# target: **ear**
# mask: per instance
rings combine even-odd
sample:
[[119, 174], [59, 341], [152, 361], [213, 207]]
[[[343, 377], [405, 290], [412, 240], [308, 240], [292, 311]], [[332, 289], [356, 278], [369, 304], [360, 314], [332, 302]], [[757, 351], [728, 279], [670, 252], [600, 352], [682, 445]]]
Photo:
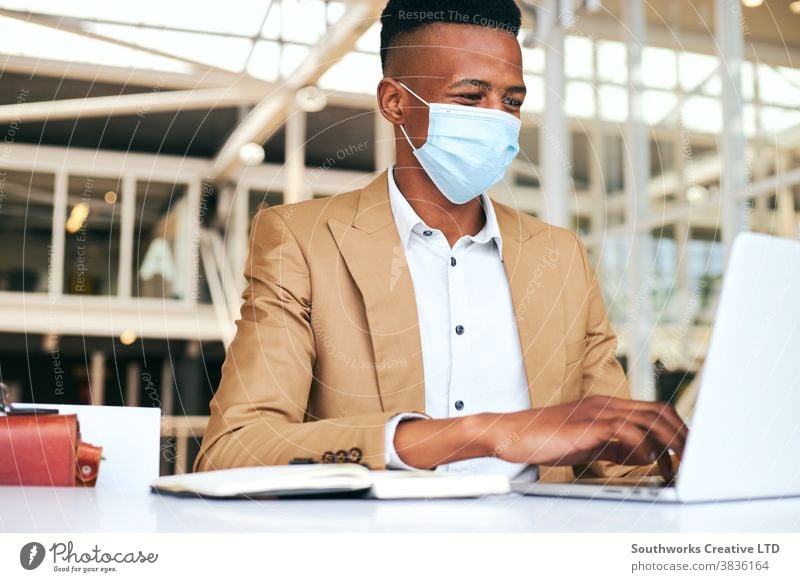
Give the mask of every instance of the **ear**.
[[399, 83], [393, 79], [384, 77], [379, 83], [377, 92], [379, 109], [384, 118], [394, 125], [400, 125], [406, 122], [402, 107], [402, 102], [405, 97], [405, 93]]

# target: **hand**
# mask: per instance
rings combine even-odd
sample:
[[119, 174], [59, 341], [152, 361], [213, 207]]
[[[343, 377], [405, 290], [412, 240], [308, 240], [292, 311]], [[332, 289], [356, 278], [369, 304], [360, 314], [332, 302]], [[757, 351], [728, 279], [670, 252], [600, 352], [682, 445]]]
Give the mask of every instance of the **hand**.
[[607, 460], [618, 464], [641, 465], [657, 462], [663, 476], [669, 483], [675, 475], [669, 452], [670, 448], [682, 459], [689, 430], [672, 407], [664, 403], [657, 403], [601, 396], [591, 396], [578, 401], [555, 406], [512, 413], [493, 415], [485, 429], [498, 457], [511, 462], [550, 465], [564, 465], [587, 464], [597, 460]]

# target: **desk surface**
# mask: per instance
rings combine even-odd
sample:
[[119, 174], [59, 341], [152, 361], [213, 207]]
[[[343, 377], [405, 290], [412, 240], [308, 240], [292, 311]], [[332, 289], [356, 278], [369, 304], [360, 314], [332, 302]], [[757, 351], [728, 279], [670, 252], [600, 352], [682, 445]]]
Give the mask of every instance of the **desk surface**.
[[0, 531], [9, 533], [38, 532], [417, 532], [698, 532], [800, 532], [800, 498], [690, 505], [681, 505], [593, 500], [574, 500], [526, 497], [515, 494], [477, 499], [422, 501], [329, 500], [291, 500], [271, 501], [185, 499], [141, 493], [68, 488], [0, 487]]

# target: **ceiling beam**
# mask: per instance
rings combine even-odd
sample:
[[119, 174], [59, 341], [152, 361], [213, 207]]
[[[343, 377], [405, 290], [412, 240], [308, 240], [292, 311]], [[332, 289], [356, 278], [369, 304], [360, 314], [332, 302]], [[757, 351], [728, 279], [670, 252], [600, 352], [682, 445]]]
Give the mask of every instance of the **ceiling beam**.
[[223, 74], [215, 72], [199, 75], [194, 72], [186, 71], [168, 71], [89, 63], [73, 62], [61, 60], [11, 55], [4, 55], [0, 61], [0, 75], [15, 74], [25, 75], [31, 78], [40, 76], [86, 81], [94, 83], [104, 83], [150, 87], [181, 89], [191, 89], [205, 87], [258, 87], [263, 91], [272, 87], [268, 82], [227, 72]]
[[[648, 23], [647, 31], [648, 39], [648, 46], [666, 48], [679, 51], [684, 51], [710, 55], [717, 55], [717, 45], [711, 32], [706, 33], [669, 28], [665, 26], [658, 26]], [[793, 44], [774, 43], [761, 40], [755, 40], [747, 38], [745, 42], [745, 58], [752, 61], [770, 65], [796, 68], [800, 58], [800, 46]], [[578, 19], [574, 28], [578, 34], [594, 39], [602, 39], [623, 42], [625, 30], [617, 17], [600, 14], [591, 14]]]
[[234, 87], [232, 88], [211, 88], [192, 90], [162, 91], [121, 95], [66, 99], [4, 105], [0, 105], [0, 123], [48, 121], [68, 119], [105, 117], [125, 115], [139, 115], [143, 117], [150, 113], [195, 110], [207, 110], [225, 107], [233, 107], [259, 102], [264, 91], [251, 88]]
[[132, 42], [87, 30], [80, 19], [39, 14], [30, 12], [5, 9], [0, 8], [0, 16], [15, 19], [29, 24], [33, 24], [76, 35], [120, 46], [142, 52], [150, 55], [154, 55], [184, 63], [196, 68], [193, 73], [200, 74], [210, 72], [225, 73], [233, 75], [237, 73], [172, 53]]
[[[79, 23], [119, 26], [126, 26], [134, 28], [145, 28], [153, 30], [161, 30], [171, 32], [205, 34], [221, 37], [243, 39], [252, 39], [251, 35], [222, 32], [204, 30], [196, 28], [166, 25], [149, 24], [145, 22], [129, 22], [118, 20], [89, 17], [67, 16], [62, 16], [50, 13], [33, 11], [26, 11], [6, 9], [0, 9], [0, 12], [5, 12], [12, 13], [45, 19], [52, 19], [64, 22]], [[263, 28], [263, 23], [259, 29]]]
[[240, 168], [239, 151], [243, 145], [251, 142], [262, 143], [283, 125], [288, 114], [289, 106], [294, 99], [296, 91], [305, 86], [315, 84], [323, 74], [349, 52], [361, 36], [378, 18], [383, 4], [383, 0], [357, 0], [349, 3], [346, 11], [339, 21], [331, 26], [317, 44], [313, 46], [304, 60], [293, 73], [287, 77], [280, 89], [273, 91], [254, 107], [234, 130], [215, 158], [213, 165], [213, 175], [219, 179], [230, 178]]

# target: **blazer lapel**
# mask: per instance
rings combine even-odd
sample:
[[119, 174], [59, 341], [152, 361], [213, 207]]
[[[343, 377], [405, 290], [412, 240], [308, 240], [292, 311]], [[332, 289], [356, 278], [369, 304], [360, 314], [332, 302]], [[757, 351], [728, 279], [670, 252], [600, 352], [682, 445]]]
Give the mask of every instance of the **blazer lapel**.
[[559, 252], [548, 244], [550, 226], [543, 223], [537, 228], [531, 228], [520, 221], [517, 213], [494, 203], [498, 222], [503, 240], [503, 260], [510, 287], [516, 317], [519, 336], [532, 406], [540, 407], [558, 404], [560, 388], [566, 369], [564, 342], [565, 324], [561, 290], [564, 283], [560, 275]]
[[425, 405], [423, 363], [417, 310], [413, 286], [403, 247], [395, 224], [389, 201], [387, 175], [384, 171], [360, 193], [357, 215], [351, 225], [331, 218], [328, 225], [349, 270], [363, 298], [375, 362], [381, 404], [384, 411], [424, 411]]

